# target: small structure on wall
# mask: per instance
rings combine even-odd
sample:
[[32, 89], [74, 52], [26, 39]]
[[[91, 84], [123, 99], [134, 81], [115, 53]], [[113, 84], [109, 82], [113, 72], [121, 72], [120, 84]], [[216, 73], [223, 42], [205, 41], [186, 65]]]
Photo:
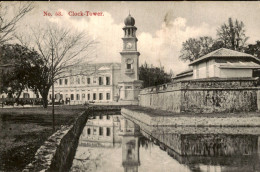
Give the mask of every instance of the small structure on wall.
[[253, 70], [255, 69], [259, 69], [260, 67], [260, 60], [253, 56], [252, 55], [224, 48], [219, 49], [199, 58], [199, 59], [195, 60], [189, 64], [189, 65], [193, 67], [193, 79], [208, 78], [214, 77], [223, 78], [227, 78], [248, 77], [252, 77], [253, 75]]
[[220, 48], [193, 61], [188, 65], [192, 67], [192, 70], [185, 71], [178, 74], [172, 79], [176, 81], [183, 80], [197, 79], [210, 78], [237, 78], [254, 77], [253, 72], [255, 70], [260, 69], [260, 60], [252, 55], [232, 50], [224, 48]]

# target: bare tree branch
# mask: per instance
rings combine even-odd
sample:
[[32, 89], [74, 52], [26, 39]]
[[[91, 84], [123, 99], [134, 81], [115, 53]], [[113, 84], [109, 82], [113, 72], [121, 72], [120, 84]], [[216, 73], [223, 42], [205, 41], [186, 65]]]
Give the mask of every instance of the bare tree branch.
[[[6, 3], [7, 2], [0, 2], [0, 45], [5, 43], [13, 39], [14, 36], [12, 35], [16, 28], [17, 22], [34, 8], [33, 6], [33, 2], [16, 2], [16, 4], [14, 5], [10, 5], [10, 2]], [[11, 11], [10, 8], [11, 8], [13, 7], [16, 9], [13, 11], [17, 12], [11, 17], [10, 17], [11, 15], [7, 12]]]

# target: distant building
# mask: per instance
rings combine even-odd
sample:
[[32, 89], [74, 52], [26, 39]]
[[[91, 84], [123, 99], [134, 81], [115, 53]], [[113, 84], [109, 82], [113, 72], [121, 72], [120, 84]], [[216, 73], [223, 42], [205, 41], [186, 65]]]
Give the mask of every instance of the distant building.
[[[120, 80], [120, 63], [98, 63], [94, 64], [83, 64], [79, 66], [75, 67], [68, 72], [67, 77], [59, 79], [54, 85], [55, 89], [54, 94], [55, 92], [55, 97], [56, 101], [58, 100], [63, 101], [67, 104], [81, 104], [87, 102], [106, 102], [117, 101], [119, 96], [119, 92], [117, 88], [118, 81]], [[49, 100], [53, 99], [52, 98], [52, 91], [50, 88], [49, 95]]]
[[249, 77], [253, 77], [253, 71], [257, 69], [260, 69], [260, 60], [252, 55], [232, 50], [224, 48], [220, 48], [193, 61], [188, 65], [192, 67], [192, 73], [190, 70], [176, 75], [177, 76], [173, 79], [182, 80], [191, 79], [212, 78], [232, 78]]

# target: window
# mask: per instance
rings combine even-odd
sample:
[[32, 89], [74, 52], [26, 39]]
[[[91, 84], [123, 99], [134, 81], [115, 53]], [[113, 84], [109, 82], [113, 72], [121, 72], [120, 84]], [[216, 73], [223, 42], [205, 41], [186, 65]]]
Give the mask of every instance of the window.
[[88, 100], [90, 100], [90, 94], [88, 94]]
[[109, 100], [110, 100], [110, 93], [106, 93], [106, 99]]
[[71, 100], [74, 100], [74, 94], [71, 94]]
[[110, 85], [110, 77], [106, 77], [106, 85]]
[[29, 93], [24, 93], [23, 96], [23, 98], [30, 98], [30, 97]]
[[131, 69], [131, 64], [127, 64], [127, 69]]
[[80, 95], [78, 94], [76, 94], [76, 100], [80, 100]]
[[90, 78], [87, 78], [87, 84], [90, 84], [91, 81]]
[[99, 100], [103, 100], [103, 94], [101, 93], [99, 93]]
[[92, 134], [91, 133], [91, 129], [89, 127], [87, 130], [88, 135]]
[[76, 79], [76, 83], [79, 84], [80, 84], [80, 78], [78, 76]]
[[106, 135], [109, 136], [110, 136], [110, 128], [107, 128], [107, 130]]
[[99, 85], [103, 85], [103, 77], [99, 77]]
[[69, 84], [68, 83], [68, 79], [65, 79], [65, 85]]
[[103, 135], [103, 127], [99, 127], [99, 135]]
[[64, 80], [60, 79], [59, 80], [59, 85], [62, 85], [62, 81]]
[[96, 100], [96, 93], [93, 93], [93, 100]]
[[70, 77], [70, 85], [73, 85], [74, 83], [74, 77]]
[[101, 113], [99, 116], [99, 119], [103, 119], [103, 115]]
[[52, 99], [52, 95], [50, 93], [49, 98], [50, 99]]
[[83, 92], [82, 97], [83, 100], [85, 98], [85, 94]]
[[85, 77], [83, 75], [81, 80], [82, 82], [82, 84], [85, 84]]
[[60, 100], [63, 100], [63, 94], [60, 94]]

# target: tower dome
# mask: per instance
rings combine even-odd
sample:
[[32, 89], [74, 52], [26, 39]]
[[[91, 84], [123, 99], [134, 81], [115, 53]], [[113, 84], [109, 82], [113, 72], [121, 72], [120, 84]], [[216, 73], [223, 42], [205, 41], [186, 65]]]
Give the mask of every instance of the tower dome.
[[125, 25], [128, 26], [134, 26], [135, 24], [135, 20], [129, 13], [129, 15], [124, 21]]

